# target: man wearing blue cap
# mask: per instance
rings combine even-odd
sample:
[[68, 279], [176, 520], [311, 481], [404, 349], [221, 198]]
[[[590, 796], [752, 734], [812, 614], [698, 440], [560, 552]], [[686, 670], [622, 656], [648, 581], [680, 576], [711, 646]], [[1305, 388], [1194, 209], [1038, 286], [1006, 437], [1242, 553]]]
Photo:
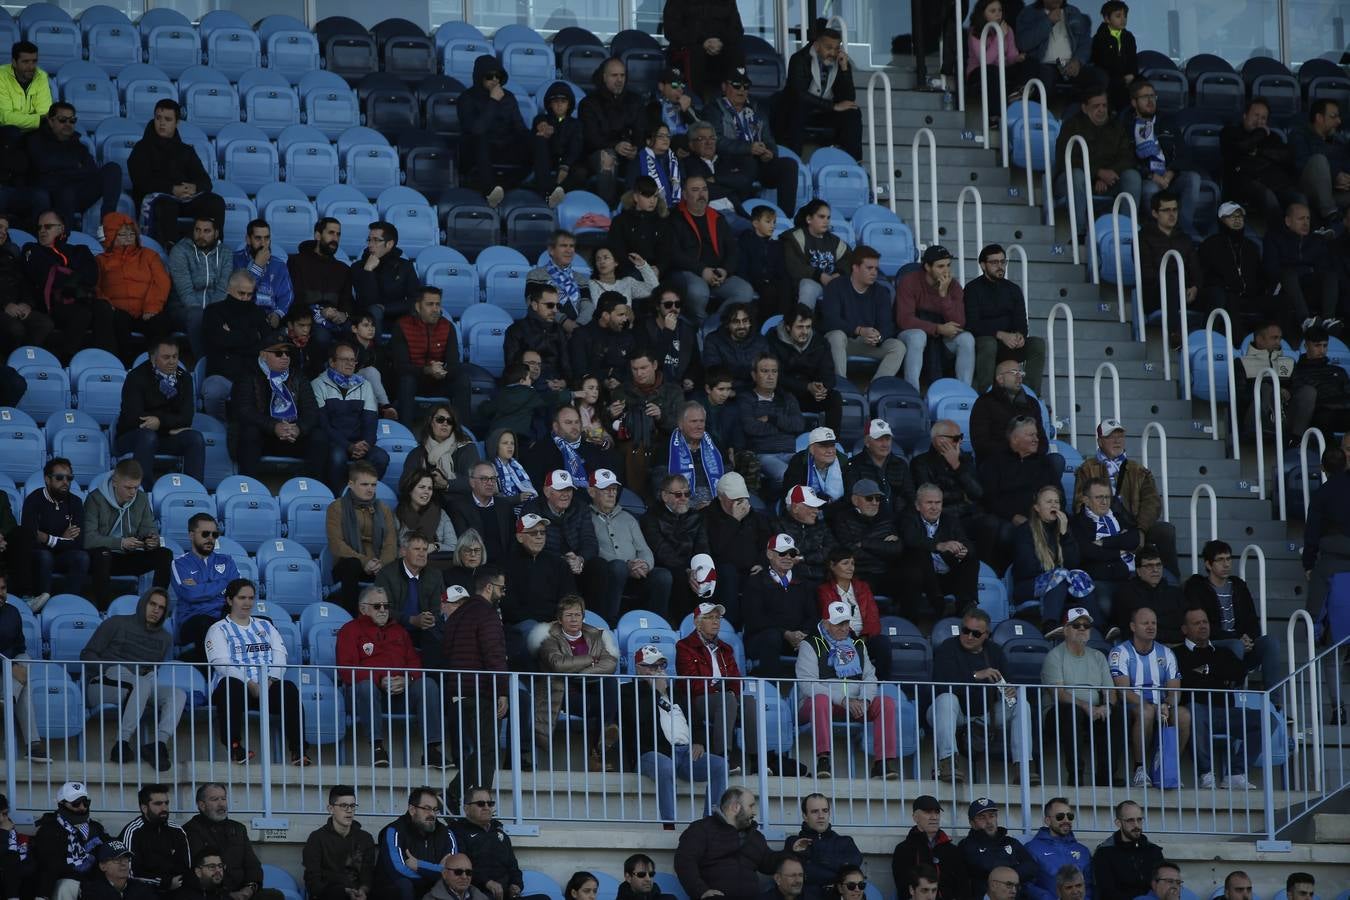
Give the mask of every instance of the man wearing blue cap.
[[132, 851], [121, 841], [113, 840], [98, 846], [95, 852], [99, 874], [91, 877], [83, 883], [80, 894], [82, 900], [153, 900], [155, 893], [145, 882], [131, 878]]
[[1007, 829], [998, 824], [999, 805], [991, 798], [981, 797], [970, 804], [967, 815], [972, 827], [968, 835], [958, 846], [966, 865], [970, 888], [967, 893], [972, 896], [984, 890], [992, 871], [1001, 866], [1015, 870], [1022, 884], [1029, 884], [1040, 872], [1035, 860], [1020, 841], [1008, 834]]

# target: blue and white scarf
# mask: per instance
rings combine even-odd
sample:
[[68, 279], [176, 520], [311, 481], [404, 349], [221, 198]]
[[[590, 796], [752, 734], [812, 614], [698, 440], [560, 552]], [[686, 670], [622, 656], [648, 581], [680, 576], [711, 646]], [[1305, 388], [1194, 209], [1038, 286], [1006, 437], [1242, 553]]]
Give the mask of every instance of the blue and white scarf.
[[[683, 475], [691, 486], [695, 485], [698, 479], [694, 466], [693, 455], [684, 436], [677, 427], [672, 433], [669, 443], [669, 458], [668, 469], [670, 473]], [[704, 477], [711, 495], [716, 495], [718, 482], [724, 473], [724, 464], [719, 450], [715, 447], [711, 435], [705, 433], [700, 445], [700, 453]]]
[[1052, 570], [1039, 574], [1035, 579], [1033, 588], [1036, 598], [1042, 597], [1061, 583], [1067, 583], [1070, 596], [1077, 598], [1083, 598], [1089, 596], [1095, 588], [1095, 584], [1086, 572], [1076, 569], [1070, 570], [1063, 567], [1058, 567]]
[[[1085, 508], [1084, 511], [1096, 525], [1095, 537], [1099, 539], [1114, 537], [1121, 532], [1120, 526], [1113, 513], [1109, 512], [1104, 516], [1099, 516], [1090, 509]], [[1120, 556], [1122, 561], [1132, 573], [1135, 569], [1134, 560], [1134, 554], [1121, 549]]]
[[683, 120], [679, 104], [675, 102], [661, 99], [660, 104], [661, 120], [668, 128], [672, 136], [687, 133], [687, 126]]
[[672, 208], [682, 200], [682, 175], [676, 154], [672, 151], [667, 151], [661, 158], [650, 148], [643, 148], [640, 152], [640, 171], [656, 180], [667, 203]]
[[735, 124], [738, 137], [744, 141], [752, 143], [761, 141], [762, 127], [755, 112], [752, 104], [748, 103], [739, 112], [735, 109], [727, 98], [722, 98], [720, 102], [726, 111], [730, 113]]
[[1097, 460], [1101, 462], [1106, 469], [1107, 473], [1113, 492], [1117, 492], [1117, 478], [1126, 461], [1126, 455], [1123, 451], [1118, 457], [1110, 457], [1106, 455], [1104, 451], [1099, 448], [1096, 454]]
[[177, 382], [178, 378], [185, 370], [179, 367], [171, 374], [167, 375], [152, 365], [151, 369], [157, 380], [158, 389], [165, 399], [170, 401], [176, 398], [178, 393]]
[[354, 373], [350, 376], [346, 376], [329, 366], [326, 371], [328, 379], [345, 395], [351, 391], [359, 388], [365, 383], [365, 379], [361, 376]]
[[1166, 158], [1156, 137], [1155, 126], [1156, 120], [1148, 120], [1136, 117], [1133, 127], [1133, 133], [1137, 158], [1148, 162], [1150, 175], [1163, 175], [1167, 170]]
[[292, 394], [286, 385], [289, 375], [289, 370], [277, 373], [272, 372], [264, 362], [259, 359], [259, 365], [270, 385], [272, 394], [270, 408], [271, 417], [277, 420], [285, 422], [295, 422], [298, 417], [298, 410], [296, 402]]
[[538, 494], [533, 485], [528, 475], [516, 459], [504, 460], [498, 458], [493, 461], [498, 474], [498, 492], [500, 496], [511, 497], [518, 496], [523, 493]]
[[576, 317], [581, 298], [580, 287], [570, 266], [565, 269], [557, 264], [551, 256], [545, 256], [544, 267], [549, 276], [551, 282], [558, 290], [560, 297], [560, 306], [570, 305], [572, 317]]
[[564, 467], [572, 478], [582, 484], [588, 483], [588, 476], [584, 462], [579, 451], [581, 444], [580, 439], [573, 445], [555, 434], [551, 438], [562, 454]]
[[816, 628], [829, 649], [826, 662], [833, 670], [837, 678], [844, 679], [860, 677], [862, 673], [862, 660], [851, 633], [841, 640], [836, 640], [831, 637], [822, 621]]
[[808, 485], [820, 496], [835, 500], [842, 498], [844, 491], [842, 469], [837, 458], [826, 470], [824, 477], [820, 475], [819, 469], [811, 458], [808, 450], [807, 467]]

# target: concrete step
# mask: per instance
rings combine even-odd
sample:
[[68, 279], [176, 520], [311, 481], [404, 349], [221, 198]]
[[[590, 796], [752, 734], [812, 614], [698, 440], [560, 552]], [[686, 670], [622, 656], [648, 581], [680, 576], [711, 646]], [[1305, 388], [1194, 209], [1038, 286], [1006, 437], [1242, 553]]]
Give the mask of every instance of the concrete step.
[[[1156, 348], [1127, 339], [1104, 339], [1100, 337], [1084, 337], [1076, 334], [1074, 345], [1075, 361], [1077, 365], [1092, 366], [1094, 372], [1096, 364], [1103, 360], [1115, 362], [1118, 366], [1122, 363], [1143, 363], [1144, 361], [1159, 358]], [[1062, 373], [1067, 371], [1067, 341], [1058, 341], [1053, 353]]]
[[1321, 844], [1350, 844], [1350, 815], [1342, 814], [1328, 814], [1317, 814], [1313, 815], [1314, 842]]

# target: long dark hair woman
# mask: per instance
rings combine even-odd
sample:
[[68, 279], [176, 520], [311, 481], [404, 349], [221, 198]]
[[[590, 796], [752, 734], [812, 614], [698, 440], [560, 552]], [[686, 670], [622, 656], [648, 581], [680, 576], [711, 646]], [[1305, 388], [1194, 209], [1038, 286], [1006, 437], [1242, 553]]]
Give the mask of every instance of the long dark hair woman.
[[445, 403], [439, 403], [434, 406], [417, 431], [418, 446], [407, 455], [404, 468], [405, 478], [423, 470], [431, 471], [438, 500], [443, 506], [449, 493], [468, 494], [468, 476], [473, 464], [479, 461], [480, 455], [472, 436], [460, 425], [453, 407]]

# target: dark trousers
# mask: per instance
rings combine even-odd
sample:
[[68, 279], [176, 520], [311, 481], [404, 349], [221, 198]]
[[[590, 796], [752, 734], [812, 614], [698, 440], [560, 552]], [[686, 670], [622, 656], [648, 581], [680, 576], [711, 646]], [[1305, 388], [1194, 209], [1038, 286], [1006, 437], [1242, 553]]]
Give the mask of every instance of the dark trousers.
[[81, 215], [97, 201], [101, 200], [100, 216], [117, 211], [123, 180], [121, 167], [115, 163], [108, 163], [95, 170], [86, 172], [64, 180], [59, 186], [49, 186], [43, 189], [50, 207], [59, 213], [72, 230], [75, 226], [75, 217]]
[[207, 191], [190, 200], [182, 201], [167, 195], [156, 198], [151, 205], [152, 234], [166, 250], [177, 240], [190, 232], [179, 226], [179, 218], [191, 219], [201, 215], [208, 216], [216, 222], [218, 230], [222, 229], [225, 216], [225, 204], [222, 197]]
[[66, 547], [58, 552], [44, 546], [34, 548], [32, 556], [33, 564], [33, 577], [31, 588], [32, 594], [51, 593], [53, 573], [65, 574], [67, 591], [82, 595], [86, 586], [91, 565], [90, 555], [88, 551]]
[[780, 117], [782, 132], [778, 135], [779, 143], [801, 156], [807, 128], [829, 129], [832, 135], [831, 143], [841, 148], [857, 159], [862, 158], [862, 117], [860, 109], [820, 111], [809, 109], [802, 104], [793, 102], [786, 94], [779, 94], [782, 111]]
[[118, 455], [130, 453], [141, 466], [148, 482], [152, 480], [155, 456], [160, 453], [183, 457], [183, 473], [201, 482], [204, 476], [205, 456], [205, 442], [201, 433], [190, 428], [174, 434], [141, 428], [116, 436], [115, 451]]
[[495, 698], [475, 695], [457, 698], [448, 705], [446, 722], [450, 747], [457, 765], [456, 775], [446, 788], [446, 802], [452, 810], [460, 806], [465, 786], [491, 788], [494, 782], [498, 761], [498, 720], [496, 716], [496, 703]]
[[0, 405], [12, 407], [16, 407], [26, 392], [27, 384], [25, 380], [14, 368], [7, 365], [0, 365]]
[[339, 559], [334, 563], [332, 571], [333, 577], [338, 584], [337, 602], [352, 615], [356, 615], [360, 590], [363, 583], [373, 582], [374, 577], [367, 573], [360, 559], [352, 557]]
[[113, 332], [111, 339], [116, 348], [115, 352], [128, 367], [142, 351], [147, 351], [151, 343], [172, 333], [173, 324], [169, 315], [162, 311], [147, 319], [110, 307]]
[[710, 56], [699, 44], [688, 47], [669, 47], [668, 54], [671, 64], [684, 70], [689, 80], [689, 85], [700, 96], [706, 98], [720, 97], [722, 83], [728, 74], [745, 63], [739, 46], [725, 45], [720, 53]]
[[796, 665], [785, 658], [797, 656], [784, 637], [782, 628], [770, 628], [748, 635], [745, 644], [748, 659], [758, 661], [758, 665], [752, 667], [754, 672], [763, 677], [793, 677]]
[[201, 615], [196, 615], [178, 625], [177, 641], [179, 646], [187, 648], [180, 658], [184, 662], [205, 662], [206, 658], [204, 645], [206, 633], [213, 624], [219, 620], [219, 616]]
[[110, 582], [111, 577], [139, 576], [147, 572], [153, 572], [153, 585], [163, 587], [169, 587], [169, 574], [173, 558], [170, 549], [162, 547], [152, 550], [130, 551], [113, 551], [101, 548], [89, 550], [90, 560], [90, 575], [94, 583], [95, 603], [100, 610], [104, 610], [115, 595], [114, 589]]
[[926, 56], [941, 40], [941, 56], [940, 73], [950, 76], [955, 75], [955, 41], [959, 39], [956, 28], [954, 0], [911, 0], [911, 30], [916, 67], [917, 84], [922, 89], [927, 77]]
[[[218, 738], [223, 745], [229, 746], [236, 741], [247, 748], [250, 740], [257, 740], [257, 729], [246, 729], [247, 711], [260, 709], [261, 699], [252, 697], [244, 682], [236, 678], [224, 677], [213, 692], [212, 700], [217, 710], [224, 710], [224, 716], [218, 714], [217, 722]], [[283, 733], [283, 752], [288, 750], [292, 756], [299, 756], [303, 749], [299, 690], [293, 683], [283, 680], [270, 683], [267, 690], [270, 715], [281, 718]]]
[[64, 364], [68, 364], [75, 353], [88, 347], [94, 347], [117, 353], [112, 307], [101, 301], [64, 303], [54, 299], [51, 314], [55, 327], [49, 338], [48, 347]]
[[397, 379], [395, 403], [401, 422], [410, 423], [417, 420], [417, 405], [416, 400], [417, 396], [431, 397], [449, 402], [456, 414], [457, 421], [466, 422], [472, 421], [471, 398], [471, 381], [465, 371], [460, 371], [441, 380], [424, 375], [400, 374]]
[[1114, 769], [1119, 770], [1121, 765], [1115, 763], [1116, 757], [1122, 757], [1126, 734], [1124, 718], [1118, 714], [1109, 724], [1106, 718], [1094, 720], [1080, 706], [1059, 702], [1046, 712], [1043, 724], [1044, 744], [1058, 744], [1068, 784], [1086, 783], [1090, 776], [1097, 785], [1109, 785]]
[[874, 666], [878, 681], [888, 681], [892, 676], [892, 654], [889, 638], [884, 632], [864, 639], [868, 654]]
[[914, 591], [907, 603], [912, 604], [910, 609], [901, 608], [898, 613], [909, 618], [934, 619], [941, 617], [946, 597], [949, 593], [957, 599], [955, 605], [958, 612], [978, 601], [979, 558], [974, 554], [969, 554], [962, 560], [951, 565], [948, 572], [940, 574], [936, 571], [931, 557], [927, 552], [913, 551], [905, 554], [901, 567], [902, 581]]
[[[997, 61], [996, 55], [988, 67], [987, 90], [983, 98], [984, 109], [986, 117], [1001, 115], [1001, 100]], [[1020, 63], [1007, 62], [1005, 80], [1008, 94], [1018, 91], [1035, 73], [1035, 63], [1027, 59]], [[981, 77], [979, 65], [966, 78], [966, 93], [968, 106], [972, 105], [980, 96]]]
[[[6, 547], [0, 555], [0, 571], [6, 576], [8, 592], [18, 597], [32, 596], [38, 592], [32, 590], [33, 574], [34, 535], [32, 531], [21, 527], [15, 527], [4, 536]], [[35, 655], [38, 648], [28, 648], [30, 653]]]
[[804, 392], [795, 395], [802, 411], [822, 414], [825, 426], [830, 428], [837, 433], [841, 430], [842, 414], [842, 395], [836, 389], [829, 389], [824, 400], [816, 400], [811, 394]]
[[798, 167], [796, 160], [784, 157], [778, 157], [766, 162], [751, 157], [750, 169], [758, 182], [766, 188], [771, 188], [777, 191], [779, 207], [785, 210], [795, 210], [797, 202], [797, 189]]
[[[339, 495], [343, 487], [348, 481], [348, 466], [353, 462], [345, 441], [337, 441], [326, 435], [324, 441], [328, 458], [326, 470], [328, 486]], [[362, 459], [375, 467], [379, 478], [383, 478], [390, 461], [387, 451], [377, 446], [371, 446]]]
[[622, 609], [624, 592], [627, 588], [638, 599], [637, 607], [668, 618], [672, 580], [671, 570], [654, 567], [641, 579], [630, 577], [626, 560], [605, 560], [597, 558], [586, 563], [581, 577], [588, 603], [588, 608], [600, 615], [612, 628], [616, 626]]
[[[51, 317], [42, 311], [40, 302], [25, 319], [8, 316], [0, 316], [0, 350], [7, 355], [14, 349], [21, 346], [45, 346], [55, 326]], [[6, 299], [5, 303], [15, 301]]]
[[519, 140], [494, 140], [489, 137], [471, 140], [473, 168], [468, 174], [471, 184], [484, 195], [497, 186], [509, 189], [518, 185], [523, 181], [533, 162], [531, 146], [528, 142]]
[[281, 441], [269, 430], [265, 432], [241, 427], [235, 451], [235, 461], [240, 473], [255, 478], [264, 455], [279, 456], [303, 459], [306, 471], [313, 473], [323, 472], [327, 458], [327, 442], [324, 435], [314, 434], [303, 436], [295, 443]]
[[1303, 272], [1286, 269], [1281, 272], [1280, 285], [1280, 295], [1289, 308], [1293, 311], [1296, 322], [1297, 333], [1301, 334], [1303, 321], [1311, 316], [1332, 317], [1336, 316], [1338, 298], [1337, 293], [1337, 278], [1334, 270]]
[[578, 161], [569, 167], [567, 175], [560, 184], [557, 177], [560, 170], [551, 153], [548, 138], [534, 136], [531, 140], [532, 165], [535, 187], [538, 193], [547, 198], [554, 188], [560, 186], [568, 191], [585, 188], [588, 174], [584, 166]]

